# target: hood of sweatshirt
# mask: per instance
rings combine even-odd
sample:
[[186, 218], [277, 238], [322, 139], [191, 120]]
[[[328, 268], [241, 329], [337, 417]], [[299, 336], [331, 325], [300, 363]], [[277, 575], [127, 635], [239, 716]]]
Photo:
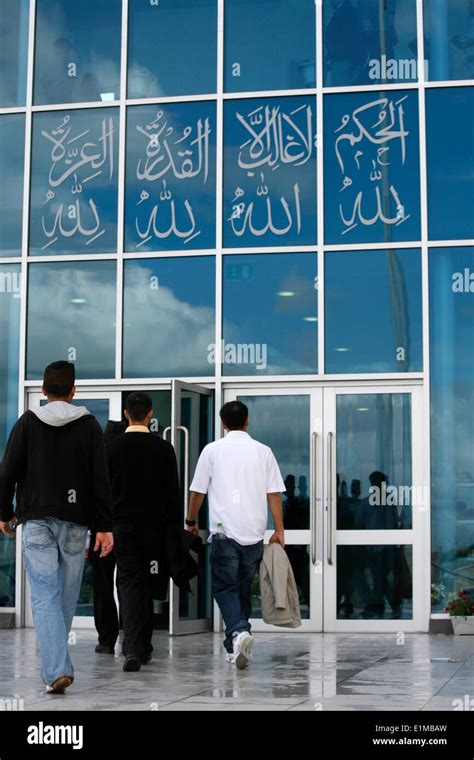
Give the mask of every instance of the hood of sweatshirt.
[[83, 417], [90, 414], [87, 408], [83, 406], [78, 406], [62, 401], [55, 401], [31, 410], [42, 422], [54, 427], [62, 427]]

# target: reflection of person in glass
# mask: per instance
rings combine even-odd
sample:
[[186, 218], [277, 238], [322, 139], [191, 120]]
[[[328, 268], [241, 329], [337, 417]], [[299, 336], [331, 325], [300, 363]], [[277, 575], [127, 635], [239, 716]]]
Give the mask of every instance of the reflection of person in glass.
[[[411, 574], [406, 559], [403, 546], [387, 545], [383, 546], [366, 546], [367, 569], [370, 574], [370, 588], [368, 600], [362, 614], [364, 618], [376, 618], [381, 620], [384, 616], [386, 598], [392, 610], [392, 619], [400, 619], [402, 598], [411, 596]], [[356, 529], [377, 530], [390, 530], [404, 528], [404, 510], [399, 508], [392, 492], [389, 505], [387, 496], [388, 478], [383, 472], [373, 471], [369, 477], [371, 487], [370, 496], [361, 500], [355, 519]]]
[[350, 85], [358, 82], [367, 57], [367, 48], [366, 37], [358, 13], [349, 0], [330, 0], [335, 11], [325, 31], [324, 42], [327, 68], [331, 73], [330, 81], [331, 85]]
[[465, 53], [466, 57], [465, 61], [466, 69], [466, 74], [470, 76], [474, 74], [474, 0], [468, 0], [467, 6], [467, 10], [469, 18], [466, 20], [463, 33], [452, 36], [452, 42], [457, 48]]
[[[307, 529], [309, 520], [309, 499], [307, 495], [307, 480], [306, 476], [300, 476], [298, 481], [299, 497], [296, 496], [296, 477], [290, 473], [284, 480], [286, 489], [283, 505], [285, 530]], [[309, 585], [309, 557], [306, 546], [296, 545], [287, 545], [285, 549], [292, 567], [297, 587], [303, 604], [309, 607], [310, 602]]]
[[43, 63], [42, 67], [44, 72], [40, 80], [43, 97], [46, 102], [65, 103], [73, 101], [75, 92], [77, 69], [77, 57], [68, 39], [64, 37], [55, 39], [52, 50]]

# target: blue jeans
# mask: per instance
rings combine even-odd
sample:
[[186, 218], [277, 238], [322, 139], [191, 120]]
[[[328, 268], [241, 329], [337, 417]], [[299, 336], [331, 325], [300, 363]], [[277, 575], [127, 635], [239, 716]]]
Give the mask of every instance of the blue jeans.
[[46, 684], [50, 684], [61, 675], [73, 678], [74, 670], [68, 651], [68, 638], [80, 591], [85, 555], [86, 538], [88, 529], [80, 525], [50, 518], [27, 521], [23, 526], [22, 534], [24, 562], [31, 590], [31, 607], [38, 640], [42, 665], [42, 677]]
[[243, 546], [232, 539], [214, 534], [211, 545], [211, 571], [212, 593], [219, 607], [224, 619], [226, 636], [224, 642], [224, 646], [227, 652], [232, 653], [233, 649], [232, 640], [234, 634], [244, 631], [251, 631], [249, 620], [251, 613], [251, 586], [263, 555], [263, 541], [253, 545]]

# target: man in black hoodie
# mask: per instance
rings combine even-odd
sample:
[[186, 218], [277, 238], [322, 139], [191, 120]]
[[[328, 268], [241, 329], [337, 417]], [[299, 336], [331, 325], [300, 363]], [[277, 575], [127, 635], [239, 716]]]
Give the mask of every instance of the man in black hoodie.
[[[102, 431], [97, 421], [85, 407], [76, 407], [71, 403], [75, 393], [75, 366], [63, 360], [46, 367], [42, 391], [49, 401], [46, 405], [26, 412], [18, 420], [11, 432], [0, 469], [0, 530], [12, 539], [15, 525], [22, 525], [23, 555], [31, 590], [31, 603], [42, 663], [42, 674], [48, 693], [62, 693], [73, 681], [74, 671], [68, 651], [68, 638], [81, 586], [88, 526], [96, 531], [95, 551], [105, 558], [113, 548], [111, 509], [112, 504]], [[16, 489], [16, 511], [12, 508]]]

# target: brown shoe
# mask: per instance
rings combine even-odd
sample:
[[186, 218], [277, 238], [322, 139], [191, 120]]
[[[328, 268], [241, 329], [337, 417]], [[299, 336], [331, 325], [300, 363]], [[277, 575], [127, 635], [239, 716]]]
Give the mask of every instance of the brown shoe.
[[64, 694], [65, 689], [69, 687], [73, 682], [73, 678], [66, 676], [61, 676], [54, 681], [51, 685], [47, 685], [46, 689], [46, 693], [51, 694]]

